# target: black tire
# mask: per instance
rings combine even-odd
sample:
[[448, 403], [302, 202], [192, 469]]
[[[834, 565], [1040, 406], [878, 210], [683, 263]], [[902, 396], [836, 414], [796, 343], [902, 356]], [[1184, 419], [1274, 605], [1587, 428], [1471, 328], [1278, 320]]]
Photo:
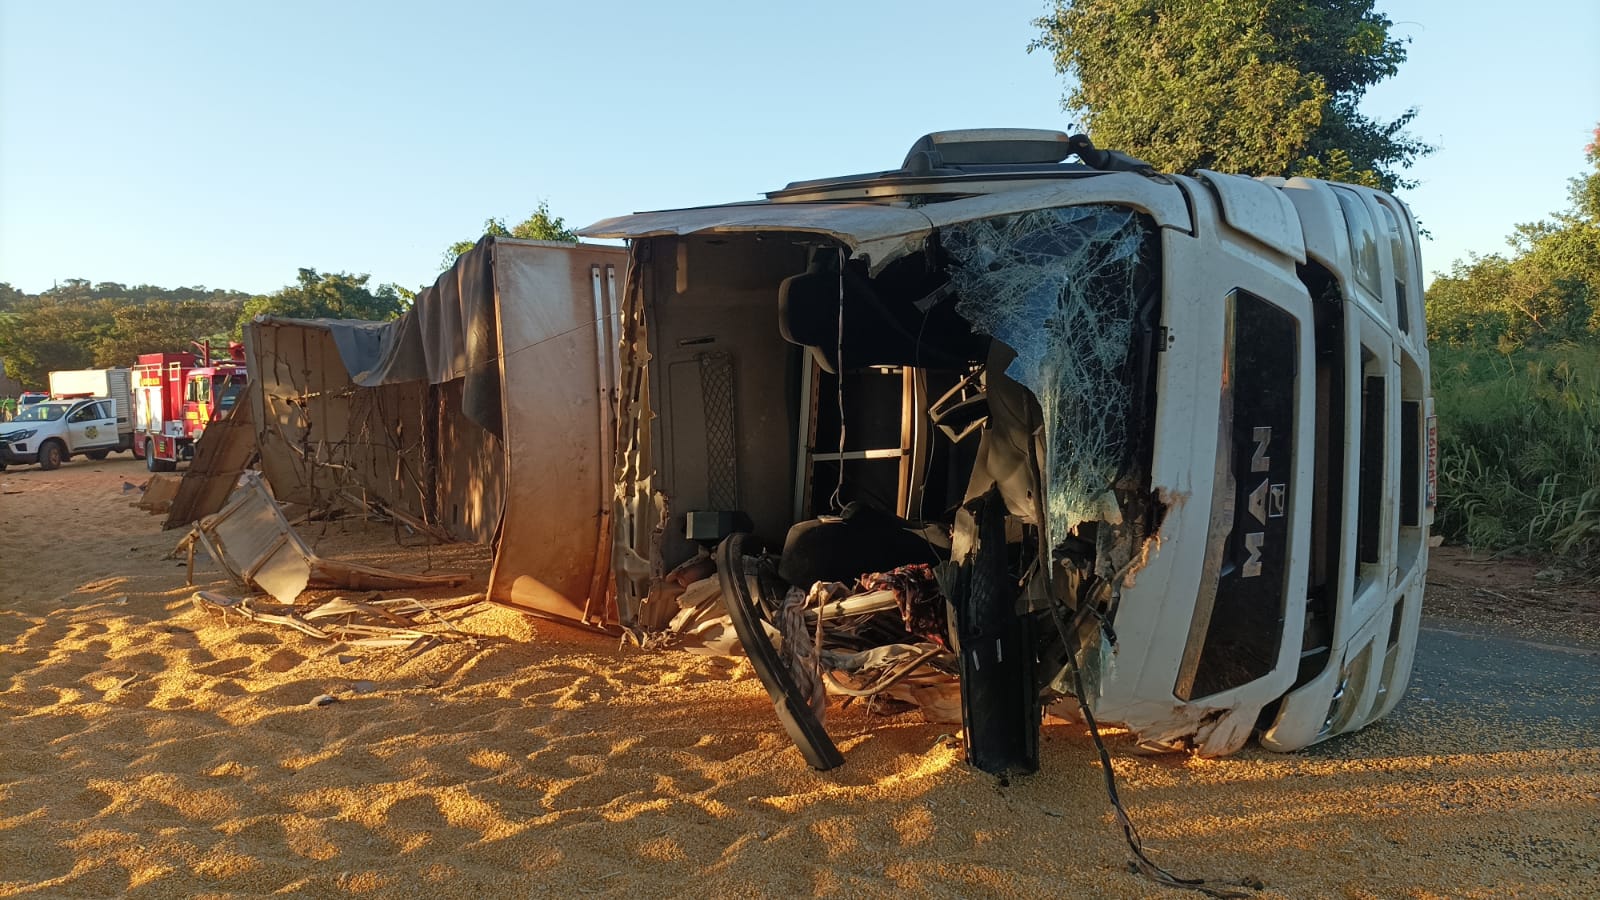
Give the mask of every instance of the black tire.
[[822, 724], [811, 711], [789, 673], [787, 667], [762, 628], [761, 575], [745, 571], [745, 549], [756, 549], [754, 537], [735, 532], [717, 547], [715, 557], [723, 604], [729, 613], [736, 633], [751, 663], [773, 702], [778, 719], [811, 767], [818, 770], [828, 770], [843, 765], [844, 758]]
[[40, 469], [46, 471], [55, 470], [68, 458], [64, 446], [59, 440], [49, 439], [42, 443], [38, 451], [37, 462]]
[[149, 472], [154, 473], [174, 471], [178, 465], [175, 461], [157, 459], [154, 452], [155, 448], [153, 439], [147, 439], [144, 443], [144, 458]]
[[91, 460], [98, 461], [106, 459], [111, 451], [109, 450], [94, 450], [85, 452], [85, 456]]

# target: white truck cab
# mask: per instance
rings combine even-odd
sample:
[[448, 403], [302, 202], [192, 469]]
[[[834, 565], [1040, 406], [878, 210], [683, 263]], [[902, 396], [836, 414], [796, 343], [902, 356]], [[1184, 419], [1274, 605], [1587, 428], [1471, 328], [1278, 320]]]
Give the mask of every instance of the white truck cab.
[[81, 455], [102, 460], [122, 443], [114, 401], [104, 396], [72, 400], [47, 400], [32, 404], [20, 410], [14, 419], [0, 427], [0, 452], [9, 464], [38, 464], [41, 469], [51, 470], [75, 456]]
[[1068, 694], [1150, 744], [1227, 755], [1256, 734], [1265, 748], [1290, 751], [1370, 723], [1397, 704], [1410, 676], [1434, 504], [1435, 447], [1416, 226], [1405, 206], [1384, 191], [1309, 179], [1255, 178], [1205, 171], [1176, 176], [1060, 132], [992, 129], [929, 134], [915, 143], [900, 169], [790, 184], [759, 202], [634, 214], [596, 223], [581, 234], [630, 240], [628, 288], [620, 314], [614, 505], [610, 517], [617, 620], [638, 632], [705, 629], [706, 616], [685, 604], [718, 592], [790, 735], [818, 769], [841, 763], [807, 682], [856, 697], [907, 688], [913, 703], [958, 683], [968, 761], [991, 773], [1036, 769], [1041, 711]]

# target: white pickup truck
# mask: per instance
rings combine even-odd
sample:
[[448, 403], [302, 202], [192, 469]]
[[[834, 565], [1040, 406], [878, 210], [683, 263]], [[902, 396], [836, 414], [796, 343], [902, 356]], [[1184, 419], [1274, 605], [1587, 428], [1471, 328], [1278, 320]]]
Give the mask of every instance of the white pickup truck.
[[15, 419], [0, 427], [0, 459], [9, 464], [38, 464], [41, 469], [52, 470], [78, 454], [98, 461], [117, 449], [121, 441], [114, 400], [98, 397], [69, 400], [51, 400], [33, 404], [19, 411]]

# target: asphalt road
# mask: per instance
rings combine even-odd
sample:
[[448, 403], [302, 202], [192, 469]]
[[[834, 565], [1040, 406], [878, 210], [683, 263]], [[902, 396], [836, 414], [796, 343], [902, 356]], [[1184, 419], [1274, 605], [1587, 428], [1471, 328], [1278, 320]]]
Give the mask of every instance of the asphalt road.
[[1575, 640], [1535, 639], [1507, 634], [1492, 627], [1471, 622], [1426, 618], [1422, 625], [1410, 690], [1397, 715], [1410, 705], [1437, 703], [1440, 713], [1472, 716], [1489, 710], [1510, 726], [1565, 724], [1574, 730], [1574, 737], [1591, 745], [1600, 739], [1600, 645]]

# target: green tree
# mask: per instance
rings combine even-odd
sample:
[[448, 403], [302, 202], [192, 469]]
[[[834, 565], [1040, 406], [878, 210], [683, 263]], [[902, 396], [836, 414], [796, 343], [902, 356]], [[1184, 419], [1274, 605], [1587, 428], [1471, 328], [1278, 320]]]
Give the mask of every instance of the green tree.
[[190, 350], [192, 341], [211, 340], [214, 346], [224, 346], [240, 314], [240, 303], [218, 303], [193, 299], [177, 300], [155, 298], [139, 304], [117, 305], [111, 311], [112, 325], [93, 344], [94, 366], [105, 367], [130, 365], [140, 354], [169, 351], [176, 352]]
[[386, 320], [400, 315], [407, 306], [396, 285], [384, 284], [374, 291], [367, 288], [369, 274], [353, 275], [344, 272], [323, 274], [309, 268], [300, 268], [297, 282], [271, 294], [253, 297], [246, 301], [238, 318], [235, 333], [242, 332], [244, 324], [261, 314], [297, 318], [324, 318]]
[[9, 311], [25, 298], [24, 294], [8, 283], [0, 282], [0, 314]]
[[69, 278], [35, 295], [0, 283], [0, 358], [6, 358], [8, 370], [31, 388], [46, 387], [48, 372], [61, 369], [131, 365], [141, 353], [188, 350], [192, 340], [223, 340], [232, 331], [248, 293], [201, 287], [166, 288], [145, 284], [130, 286], [116, 282]]
[[1399, 173], [1433, 148], [1405, 133], [1416, 112], [1414, 108], [1387, 122], [1362, 114], [1358, 104], [1370, 86], [1394, 74], [1406, 57], [1406, 40], [1390, 36], [1393, 23], [1367, 0], [1059, 0], [1036, 24], [1043, 33], [1029, 48], [1047, 50], [1070, 85], [1063, 106], [1078, 116], [1097, 145], [1130, 153], [1170, 172], [1201, 168], [1261, 175], [1302, 174], [1365, 183], [1389, 189], [1410, 185]]
[[1597, 127], [1594, 142], [1585, 149], [1591, 171], [1569, 182], [1570, 207], [1543, 221], [1518, 225], [1508, 240], [1511, 253], [1477, 257], [1455, 264], [1449, 274], [1439, 277], [1429, 287], [1426, 299], [1431, 340], [1460, 345], [1495, 346], [1505, 351], [1517, 347], [1593, 341], [1600, 337], [1600, 131]]
[[[579, 239], [576, 233], [567, 227], [563, 218], [551, 214], [547, 201], [541, 200], [533, 214], [514, 227], [508, 229], [503, 219], [496, 218], [486, 219], [482, 235], [489, 236], [571, 243], [577, 243]], [[442, 268], [450, 268], [459, 257], [476, 246], [477, 240], [463, 240], [450, 245], [444, 255]]]
[[53, 370], [88, 368], [94, 361], [94, 345], [110, 328], [110, 310], [102, 303], [61, 301], [50, 298], [30, 298], [21, 301], [9, 315], [0, 316], [0, 357], [5, 359], [6, 373], [19, 381], [28, 389], [42, 389], [47, 386], [48, 373]]

